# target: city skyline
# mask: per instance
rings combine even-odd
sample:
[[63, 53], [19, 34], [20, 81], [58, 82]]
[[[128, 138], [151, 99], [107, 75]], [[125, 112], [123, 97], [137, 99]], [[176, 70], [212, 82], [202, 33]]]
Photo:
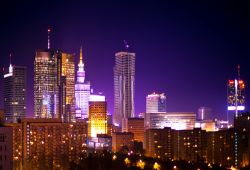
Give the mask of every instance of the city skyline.
[[[133, 2], [129, 1], [119, 10], [119, 5], [110, 1], [106, 4], [81, 4], [74, 3], [70, 6], [77, 10], [70, 15], [65, 15], [58, 9], [58, 16], [54, 16], [52, 12], [48, 12], [44, 17], [37, 14], [29, 17], [29, 12], [23, 11], [27, 9], [34, 12], [34, 4], [20, 4], [20, 8], [14, 5], [12, 13], [6, 12], [3, 17], [5, 25], [1, 29], [2, 37], [0, 50], [1, 60], [0, 66], [7, 68], [9, 64], [8, 54], [13, 53], [12, 63], [16, 65], [27, 66], [28, 71], [27, 104], [27, 115], [31, 115], [33, 111], [33, 70], [34, 54], [36, 49], [47, 48], [47, 27], [51, 25], [51, 48], [55, 49], [59, 48], [65, 51], [78, 54], [79, 46], [83, 45], [85, 54], [86, 79], [92, 83], [95, 92], [103, 92], [107, 98], [109, 112], [113, 113], [113, 78], [114, 54], [123, 49], [123, 39], [127, 40], [130, 45], [129, 51], [136, 53], [135, 113], [145, 112], [146, 108], [145, 96], [153, 92], [166, 93], [167, 111], [185, 111], [196, 112], [200, 106], [211, 107], [213, 116], [226, 118], [227, 102], [226, 86], [228, 79], [233, 79], [237, 77], [237, 64], [241, 64], [241, 77], [246, 83], [246, 110], [249, 110], [249, 91], [248, 85], [250, 72], [248, 63], [244, 62], [249, 55], [249, 24], [246, 19], [250, 16], [244, 5], [229, 3], [225, 6], [221, 3], [215, 7], [211, 4], [197, 4], [193, 6], [189, 3], [185, 4], [171, 3], [166, 4], [162, 3], [158, 4]], [[70, 4], [62, 3], [59, 8], [64, 9]], [[44, 4], [39, 4], [38, 11], [42, 11]], [[129, 9], [130, 14], [122, 13]], [[51, 9], [58, 4], [51, 4]], [[236, 4], [236, 11], [231, 10]], [[78, 57], [76, 57], [75, 66], [78, 62]], [[96, 7], [99, 11], [92, 12]], [[9, 7], [10, 3], [2, 5]], [[12, 19], [17, 22], [7, 22]], [[79, 12], [81, 8], [85, 9], [90, 8]], [[57, 20], [60, 16], [64, 19]], [[45, 18], [49, 20], [41, 21]], [[15, 26], [20, 23], [20, 27]], [[1, 88], [3, 83], [1, 78]], [[20, 11], [23, 15], [19, 16]]]

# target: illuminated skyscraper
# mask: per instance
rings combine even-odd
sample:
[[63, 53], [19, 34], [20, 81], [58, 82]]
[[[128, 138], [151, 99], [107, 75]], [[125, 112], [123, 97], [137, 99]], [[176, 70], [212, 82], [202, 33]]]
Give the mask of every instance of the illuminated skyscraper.
[[149, 95], [146, 98], [146, 113], [153, 113], [162, 112], [166, 112], [166, 97], [164, 93], [160, 94], [153, 93]]
[[234, 80], [229, 80], [227, 85], [228, 89], [228, 99], [228, 111], [232, 111], [236, 114], [234, 116], [238, 117], [238, 112], [241, 111], [245, 110], [245, 86], [244, 81], [240, 79], [240, 67], [238, 64], [238, 78]]
[[97, 137], [97, 134], [107, 134], [107, 104], [105, 100], [105, 96], [97, 95], [90, 95], [89, 104], [89, 108], [88, 127], [88, 136], [92, 138]]
[[59, 109], [58, 104], [59, 102], [57, 78], [58, 78], [57, 73], [57, 57], [53, 50], [47, 49], [49, 50], [37, 50], [35, 55], [34, 68], [34, 111], [35, 117], [44, 118], [59, 118]]
[[90, 93], [90, 83], [85, 83], [85, 73], [83, 60], [82, 47], [80, 50], [80, 60], [78, 66], [77, 77], [77, 81], [75, 85], [75, 89], [76, 107], [76, 111], [75, 109], [76, 114], [76, 118], [82, 118], [80, 119], [88, 118], [89, 99]]
[[75, 121], [75, 76], [74, 55], [63, 52], [60, 50], [55, 51], [50, 49], [50, 41], [49, 37], [50, 33], [50, 29], [48, 29], [48, 49], [44, 50], [37, 50], [36, 52], [34, 64], [34, 109], [35, 117], [44, 118], [61, 118], [64, 122], [68, 122]]
[[23, 118], [26, 116], [26, 77], [27, 71], [26, 67], [18, 66], [12, 66], [12, 64], [10, 64], [9, 68], [8, 73], [4, 74], [4, 114], [5, 122], [9, 123], [13, 122], [16, 123], [18, 119]]
[[57, 56], [58, 66], [57, 71], [58, 69], [58, 74], [59, 94], [59, 108], [60, 116], [64, 122], [68, 122], [75, 121], [75, 69], [74, 58], [74, 54], [70, 54], [59, 51], [57, 51]]
[[122, 126], [121, 125], [123, 118], [130, 118], [134, 117], [135, 113], [134, 112], [134, 105], [135, 83], [135, 53], [123, 52], [119, 52], [115, 54], [114, 79], [114, 107], [113, 124]]

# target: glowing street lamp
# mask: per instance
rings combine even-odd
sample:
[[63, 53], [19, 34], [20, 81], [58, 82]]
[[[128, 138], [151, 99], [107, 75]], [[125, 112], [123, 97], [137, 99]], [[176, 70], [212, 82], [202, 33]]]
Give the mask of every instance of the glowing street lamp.
[[159, 165], [156, 161], [153, 166], [153, 169], [158, 170], [160, 170], [160, 163]]
[[139, 160], [136, 165], [138, 167], [141, 169], [144, 169], [145, 165], [145, 164], [146, 163], [141, 160]]
[[130, 164], [130, 160], [127, 158], [125, 158], [124, 161], [126, 165], [129, 165]]
[[113, 155], [112, 160], [116, 160], [117, 158], [117, 156], [115, 155]]

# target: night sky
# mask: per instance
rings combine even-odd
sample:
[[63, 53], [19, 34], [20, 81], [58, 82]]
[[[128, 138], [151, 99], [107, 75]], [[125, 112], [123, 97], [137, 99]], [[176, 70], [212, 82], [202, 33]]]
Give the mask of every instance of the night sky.
[[[214, 117], [225, 118], [227, 105], [226, 100], [227, 91], [226, 84], [228, 79], [237, 77], [237, 64], [241, 65], [241, 77], [246, 81], [246, 90], [247, 110], [250, 110], [250, 62], [248, 61], [250, 54], [250, 7], [246, 1], [231, 2], [227, 1], [196, 1], [171, 2], [157, 1], [127, 1], [80, 2], [76, 1], [39, 1], [35, 3], [15, 1], [0, 2], [0, 20], [1, 24], [0, 39], [0, 67], [9, 67], [9, 53], [13, 54], [12, 61], [14, 65], [28, 66], [28, 97], [27, 101], [28, 115], [33, 115], [33, 65], [35, 49], [47, 48], [47, 26], [52, 27], [51, 40], [51, 47], [55, 49], [59, 48], [66, 52], [75, 53], [78, 61], [79, 57], [79, 47], [83, 45], [85, 68], [87, 80], [91, 82], [94, 92], [103, 92], [106, 96], [108, 103], [108, 110], [113, 114], [113, 77], [114, 53], [124, 49], [123, 39], [130, 43], [130, 52], [136, 52], [135, 113], [145, 112], [145, 96], [152, 92], [164, 92], [167, 96], [167, 111], [189, 111], [196, 112], [200, 106], [212, 107]], [[1, 102], [0, 107], [3, 107], [2, 87], [3, 73], [1, 72], [1, 83], [0, 90]]]

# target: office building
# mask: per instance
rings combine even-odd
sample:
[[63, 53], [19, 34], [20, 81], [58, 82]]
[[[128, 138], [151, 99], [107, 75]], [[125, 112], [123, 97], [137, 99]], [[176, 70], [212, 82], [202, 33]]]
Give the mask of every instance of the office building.
[[195, 127], [195, 123], [196, 117], [195, 113], [189, 112], [165, 112], [167, 113], [161, 112], [157, 112], [159, 113], [147, 113], [146, 112], [144, 122], [145, 120], [145, 128], [148, 129], [162, 129], [165, 127], [170, 127], [171, 129], [180, 130], [190, 130], [194, 128]]
[[115, 54], [114, 79], [114, 108], [113, 123], [116, 125], [121, 126], [122, 122], [122, 119], [127, 118], [131, 118], [135, 116], [134, 110], [134, 106], [135, 84], [135, 53], [125, 52], [119, 52]]
[[152, 93], [153, 94], [149, 94], [146, 98], [146, 113], [153, 113], [162, 112], [166, 112], [166, 97], [164, 93], [160, 94]]
[[88, 128], [88, 136], [93, 138], [98, 136], [96, 135], [98, 134], [107, 134], [107, 103], [105, 100], [105, 96], [101, 95], [90, 95], [89, 105], [89, 109]]
[[56, 55], [57, 59], [57, 71], [58, 75], [57, 80], [57, 84], [59, 88], [59, 110], [60, 118], [65, 122], [75, 122], [76, 117], [75, 112], [75, 65], [74, 54], [69, 54], [58, 50]]
[[144, 141], [144, 118], [129, 118], [125, 119], [125, 125], [126, 129], [124, 129], [124, 132], [130, 132], [134, 134], [134, 140], [142, 142]]
[[47, 50], [37, 50], [35, 55], [34, 68], [34, 111], [35, 117], [40, 118], [58, 118], [60, 117], [59, 112], [59, 100], [58, 77], [57, 70], [58, 66], [57, 59], [57, 54], [53, 51], [49, 49]]
[[116, 132], [112, 133], [112, 151], [115, 152], [122, 151], [127, 152], [133, 149], [133, 146], [134, 134], [130, 132]]
[[80, 48], [80, 60], [78, 66], [77, 76], [77, 80], [75, 86], [76, 108], [76, 118], [79, 119], [83, 119], [88, 118], [89, 99], [90, 95], [90, 84], [89, 82], [85, 82], [85, 72], [84, 68], [83, 57], [82, 48]]
[[10, 123], [12, 122], [16, 123], [18, 119], [24, 118], [26, 115], [26, 98], [27, 78], [27, 69], [26, 67], [18, 66], [12, 66], [12, 64], [10, 64], [8, 71], [8, 73], [4, 74], [4, 88], [3, 92], [4, 104], [4, 119], [6, 123]]

